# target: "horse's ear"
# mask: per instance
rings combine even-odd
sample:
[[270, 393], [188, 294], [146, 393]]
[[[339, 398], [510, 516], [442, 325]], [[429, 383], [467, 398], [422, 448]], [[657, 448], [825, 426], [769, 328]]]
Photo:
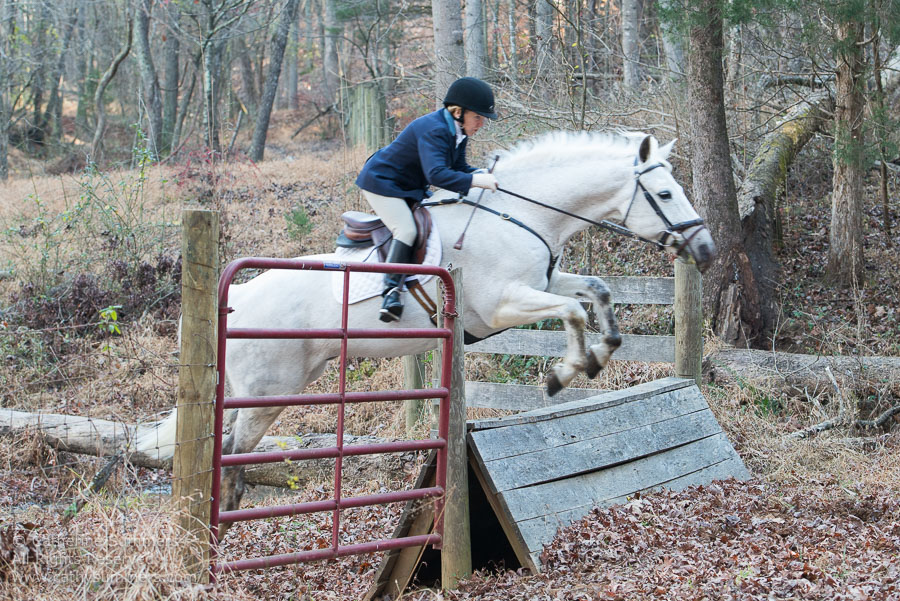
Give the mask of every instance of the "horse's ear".
[[639, 159], [641, 163], [647, 162], [656, 148], [658, 144], [655, 138], [651, 135], [646, 135], [642, 141], [639, 150]]
[[659, 152], [663, 159], [667, 159], [677, 139], [673, 139], [673, 140], [659, 148]]

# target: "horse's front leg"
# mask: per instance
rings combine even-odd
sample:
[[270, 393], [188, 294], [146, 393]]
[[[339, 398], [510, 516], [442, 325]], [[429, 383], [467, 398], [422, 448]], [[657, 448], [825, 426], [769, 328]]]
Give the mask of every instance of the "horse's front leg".
[[552, 397], [571, 382], [579, 372], [584, 371], [588, 362], [585, 349], [584, 330], [587, 319], [587, 314], [583, 307], [574, 299], [534, 289], [524, 285], [517, 284], [507, 287], [490, 323], [492, 327], [499, 329], [534, 323], [543, 319], [557, 318], [563, 320], [567, 337], [567, 349], [562, 362], [554, 365], [552, 372], [547, 379], [547, 392]]
[[601, 343], [590, 346], [587, 353], [588, 362], [585, 371], [590, 378], [594, 378], [607, 364], [613, 352], [621, 345], [622, 339], [613, 309], [609, 288], [600, 277], [563, 273], [556, 271], [551, 278], [548, 292], [577, 299], [589, 300], [593, 304], [595, 313], [599, 322], [598, 326], [604, 337]]
[[[223, 441], [222, 454], [235, 454], [252, 452], [270, 426], [285, 407], [264, 407], [266, 408], [243, 409], [239, 410], [231, 432]], [[245, 490], [244, 473], [244, 466], [231, 466], [223, 468], [222, 473], [220, 501], [221, 509], [227, 511], [238, 509]], [[218, 540], [223, 540], [226, 532], [231, 527], [231, 522], [222, 522], [219, 527]]]

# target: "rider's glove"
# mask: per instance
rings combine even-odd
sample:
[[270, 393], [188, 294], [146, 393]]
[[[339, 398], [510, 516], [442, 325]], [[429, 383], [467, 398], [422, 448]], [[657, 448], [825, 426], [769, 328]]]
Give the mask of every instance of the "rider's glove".
[[471, 186], [493, 191], [497, 191], [499, 185], [495, 175], [488, 173], [474, 173], [472, 176], [472, 182]]

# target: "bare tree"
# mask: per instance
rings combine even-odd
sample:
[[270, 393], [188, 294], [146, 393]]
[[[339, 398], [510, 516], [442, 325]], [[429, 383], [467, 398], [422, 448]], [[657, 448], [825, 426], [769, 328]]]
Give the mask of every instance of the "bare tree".
[[9, 134], [12, 112], [12, 93], [11, 76], [14, 65], [13, 59], [15, 50], [14, 43], [15, 14], [16, 9], [14, 0], [0, 0], [0, 182], [8, 179], [9, 171], [8, 160]]
[[328, 103], [334, 103], [340, 87], [340, 73], [338, 55], [338, 41], [342, 32], [336, 13], [336, 0], [323, 0], [325, 10], [324, 62], [323, 61], [325, 91]]
[[641, 0], [622, 0], [622, 18], [621, 33], [623, 56], [623, 82], [626, 89], [633, 92], [640, 91], [642, 76], [640, 62], [640, 20], [642, 4]]
[[152, 56], [150, 44], [150, 23], [154, 0], [136, 0], [135, 11], [136, 30], [134, 43], [136, 59], [140, 70], [142, 86], [142, 97], [148, 117], [149, 125], [149, 131], [147, 136], [153, 156], [158, 158], [162, 142], [162, 131], [163, 127], [161, 90]]
[[250, 157], [253, 161], [260, 162], [263, 157], [267, 132], [273, 105], [278, 87], [278, 82], [285, 50], [291, 25], [295, 20], [299, 0], [287, 0], [272, 41], [269, 69], [265, 86], [258, 113], [251, 146]]
[[165, 75], [163, 88], [162, 145], [164, 150], [171, 150], [175, 142], [174, 137], [177, 116], [180, 74], [179, 64], [180, 46], [180, 39], [177, 34], [180, 11], [175, 3], [169, 3], [166, 12], [166, 26], [164, 53]]
[[482, 0], [466, 0], [465, 7], [465, 40], [466, 72], [468, 76], [484, 79], [484, 75], [486, 55], [485, 50], [485, 25], [483, 17], [484, 7]]
[[127, 40], [125, 45], [112, 61], [98, 83], [94, 96], [94, 104], [97, 121], [91, 146], [91, 157], [93, 161], [97, 162], [102, 154], [102, 146], [106, 123], [105, 105], [103, 97], [107, 87], [116, 74], [121, 64], [130, 53], [132, 42], [132, 22], [129, 18], [127, 30]]
[[862, 281], [864, 267], [863, 250], [862, 201], [864, 172], [863, 167], [864, 144], [862, 123], [865, 104], [862, 92], [863, 84], [863, 69], [861, 43], [863, 26], [856, 22], [846, 21], [837, 25], [836, 37], [840, 42], [837, 58], [835, 110], [835, 144], [833, 155], [832, 207], [827, 269], [826, 276], [830, 282], [841, 285], [848, 285]]
[[688, 86], [692, 143], [693, 195], [698, 211], [708, 224], [719, 251], [718, 257], [704, 277], [703, 302], [706, 314], [711, 320], [714, 330], [725, 340], [730, 343], [754, 339], [761, 331], [760, 301], [752, 267], [744, 249], [739, 212], [733, 176], [724, 102], [724, 83], [722, 56], [724, 48], [722, 15], [718, 0], [695, 0], [691, 20]]
[[449, 87], [460, 75], [465, 66], [463, 39], [463, 27], [461, 13], [461, 5], [459, 0], [432, 0], [432, 17], [433, 21], [435, 61], [434, 66], [435, 99], [440, 100]]

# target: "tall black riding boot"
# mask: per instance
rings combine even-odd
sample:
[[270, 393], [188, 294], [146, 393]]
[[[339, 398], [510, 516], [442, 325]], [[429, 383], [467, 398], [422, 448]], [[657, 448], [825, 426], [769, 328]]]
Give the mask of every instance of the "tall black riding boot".
[[[385, 288], [382, 294], [384, 298], [380, 312], [380, 319], [384, 322], [398, 321], [402, 315], [403, 307], [401, 293], [406, 276], [405, 274], [385, 274], [384, 281]], [[413, 251], [412, 247], [395, 239], [393, 239], [385, 262], [390, 263], [411, 263]]]

